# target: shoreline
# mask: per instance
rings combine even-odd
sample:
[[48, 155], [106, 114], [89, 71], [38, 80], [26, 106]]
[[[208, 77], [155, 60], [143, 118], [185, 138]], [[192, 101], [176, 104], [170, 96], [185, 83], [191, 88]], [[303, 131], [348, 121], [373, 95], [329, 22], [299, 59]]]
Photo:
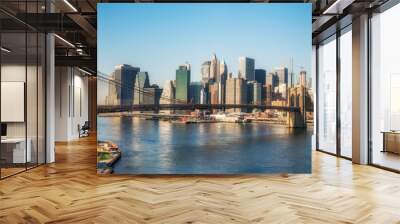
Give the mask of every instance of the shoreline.
[[[188, 120], [188, 122], [179, 122], [179, 119], [184, 118], [192, 118], [194, 117], [190, 115], [172, 114], [150, 114], [134, 113], [128, 114], [124, 112], [125, 113], [107, 113], [97, 114], [98, 117], [106, 118], [109, 117], [130, 117], [142, 119], [152, 121], [161, 121], [175, 123], [197, 124], [202, 123], [241, 123], [239, 124], [246, 123], [264, 123], [269, 124], [286, 126], [286, 122], [285, 121], [281, 121], [271, 120], [264, 118], [257, 118], [259, 119], [249, 118], [249, 122], [236, 122], [222, 121], [207, 119], [195, 121], [196, 120]], [[312, 127], [313, 125], [313, 121], [307, 121], [306, 126], [307, 127]]]

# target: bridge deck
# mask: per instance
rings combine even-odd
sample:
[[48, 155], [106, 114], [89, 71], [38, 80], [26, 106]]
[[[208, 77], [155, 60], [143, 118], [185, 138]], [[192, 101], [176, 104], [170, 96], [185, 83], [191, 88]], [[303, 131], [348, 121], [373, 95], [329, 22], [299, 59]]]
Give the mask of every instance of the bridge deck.
[[266, 110], [266, 109], [283, 111], [292, 112], [300, 112], [300, 107], [272, 106], [263, 105], [245, 104], [157, 104], [159, 105], [153, 104], [136, 104], [134, 105], [128, 105], [124, 106], [116, 105], [98, 105], [97, 109], [98, 113], [121, 112], [128, 111], [147, 111], [170, 110], [193, 110], [197, 109], [204, 110], [209, 109], [207, 110], [216, 109], [230, 109], [237, 108], [244, 109], [242, 108], [251, 109], [259, 109]]

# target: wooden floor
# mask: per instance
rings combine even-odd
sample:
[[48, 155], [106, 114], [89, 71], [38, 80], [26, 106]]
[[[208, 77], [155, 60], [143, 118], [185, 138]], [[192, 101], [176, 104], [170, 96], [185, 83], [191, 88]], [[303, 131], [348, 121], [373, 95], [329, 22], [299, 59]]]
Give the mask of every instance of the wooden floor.
[[95, 138], [87, 138], [84, 140], [67, 144], [58, 144], [56, 152], [57, 163], [40, 167], [0, 181], [0, 223], [173, 223], [374, 223], [400, 223], [400, 175], [372, 167], [353, 165], [348, 161], [318, 152], [313, 152], [313, 175], [209, 176], [98, 176], [95, 169], [96, 157]]

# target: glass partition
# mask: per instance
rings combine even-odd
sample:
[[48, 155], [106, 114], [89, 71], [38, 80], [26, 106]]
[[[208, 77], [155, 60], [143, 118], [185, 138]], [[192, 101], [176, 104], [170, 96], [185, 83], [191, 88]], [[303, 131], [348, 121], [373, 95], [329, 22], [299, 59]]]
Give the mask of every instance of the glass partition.
[[27, 150], [27, 146], [29, 150], [30, 143], [27, 144], [26, 105], [26, 87], [27, 69], [26, 62], [27, 58], [26, 37], [26, 32], [3, 33], [1, 35], [1, 45], [2, 49], [1, 64], [1, 115], [1, 127], [2, 131], [1, 142], [1, 175], [4, 177], [26, 170], [26, 162], [30, 162], [31, 155], [31, 151]]
[[340, 150], [341, 156], [352, 158], [352, 34], [351, 25], [345, 29], [341, 31], [340, 42], [340, 102]]
[[398, 21], [400, 21], [400, 3], [384, 12], [373, 16], [371, 20], [372, 58], [371, 89], [371, 112], [370, 116], [371, 124], [371, 131], [372, 148], [371, 159], [373, 164], [397, 170], [400, 170], [400, 102], [399, 98], [400, 94], [400, 65], [399, 61], [400, 43], [400, 34], [398, 31]]
[[[17, 20], [11, 16], [0, 12], [0, 45], [1, 49], [0, 66], [1, 95], [0, 100], [1, 139], [0, 150], [0, 178], [4, 178], [36, 166], [45, 163], [45, 60], [46, 56], [45, 49], [46, 40], [44, 34], [23, 22]], [[19, 13], [39, 13], [43, 12], [44, 1], [20, 2], [0, 2], [0, 7], [6, 7], [9, 9], [14, 9]], [[7, 25], [13, 22], [12, 26]], [[8, 23], [4, 23], [5, 19]]]
[[317, 113], [318, 125], [318, 149], [324, 151], [331, 153], [336, 153], [336, 54], [336, 36], [333, 36], [319, 45], [318, 52], [318, 115]]

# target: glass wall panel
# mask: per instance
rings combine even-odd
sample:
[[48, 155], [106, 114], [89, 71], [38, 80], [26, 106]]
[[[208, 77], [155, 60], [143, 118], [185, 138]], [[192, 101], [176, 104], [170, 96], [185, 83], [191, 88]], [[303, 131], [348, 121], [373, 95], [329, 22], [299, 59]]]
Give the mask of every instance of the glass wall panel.
[[37, 113], [38, 115], [38, 134], [37, 138], [38, 140], [37, 146], [38, 144], [38, 157], [37, 157], [39, 165], [45, 163], [45, 106], [45, 87], [46, 89], [45, 80], [45, 64], [46, 56], [45, 47], [46, 41], [44, 33], [39, 33], [38, 36], [38, 74], [37, 78], [38, 86], [37, 85], [38, 95], [37, 99], [38, 103], [37, 107], [38, 109]]
[[334, 35], [324, 43], [320, 44], [318, 51], [318, 113], [317, 117], [318, 121], [318, 149], [332, 153], [336, 153], [336, 40]]
[[1, 34], [1, 88], [1, 124], [2, 128], [1, 151], [1, 173], [2, 177], [8, 176], [22, 171], [26, 169], [26, 162], [30, 162], [31, 157], [30, 152], [27, 148], [26, 133], [26, 95], [26, 81], [27, 69], [26, 62], [27, 58], [26, 37], [26, 32], [16, 32], [4, 33]]
[[[1, 96], [1, 135], [0, 154], [0, 178], [4, 178], [11, 175], [36, 166], [45, 162], [45, 65], [46, 54], [45, 49], [46, 40], [44, 34], [32, 27], [10, 16], [0, 12], [0, 35], [1, 55], [0, 59], [1, 73], [0, 77], [1, 84], [0, 88]], [[25, 13], [43, 13], [45, 9], [44, 6], [45, 1], [11, 1], [0, 3], [0, 7], [6, 7], [9, 11], [22, 14]]]
[[[37, 166], [38, 162], [38, 95], [38, 72], [39, 74], [38, 65], [39, 61], [38, 52], [39, 39], [38, 32], [32, 29], [27, 29], [27, 64], [26, 87], [26, 111], [27, 123], [26, 121], [27, 129], [27, 150], [31, 150], [30, 156], [30, 160], [27, 164], [28, 169], [29, 168]], [[38, 13], [39, 9], [38, 1], [27, 2], [26, 13]], [[34, 20], [35, 18], [31, 19]]]
[[372, 163], [378, 165], [393, 169], [400, 170], [400, 102], [399, 98], [400, 94], [400, 65], [399, 61], [400, 43], [400, 32], [398, 32], [398, 21], [400, 21], [400, 3], [384, 12], [373, 16], [371, 20], [372, 44], [372, 56], [371, 93], [371, 129], [372, 151]]
[[351, 26], [342, 31], [340, 38], [340, 103], [340, 139], [341, 147], [340, 145], [341, 155], [350, 158], [352, 157], [352, 35]]
[[27, 116], [27, 150], [32, 153], [29, 153], [30, 159], [27, 164], [28, 168], [33, 167], [37, 165], [38, 155], [38, 143], [37, 139], [38, 125], [38, 109], [37, 105], [38, 91], [37, 85], [38, 75], [38, 69], [37, 65], [38, 61], [38, 51], [37, 47], [38, 43], [38, 36], [36, 32], [30, 32], [30, 30], [27, 34], [27, 78], [26, 85], [27, 91], [26, 96], [26, 100], [27, 108], [26, 106]]

